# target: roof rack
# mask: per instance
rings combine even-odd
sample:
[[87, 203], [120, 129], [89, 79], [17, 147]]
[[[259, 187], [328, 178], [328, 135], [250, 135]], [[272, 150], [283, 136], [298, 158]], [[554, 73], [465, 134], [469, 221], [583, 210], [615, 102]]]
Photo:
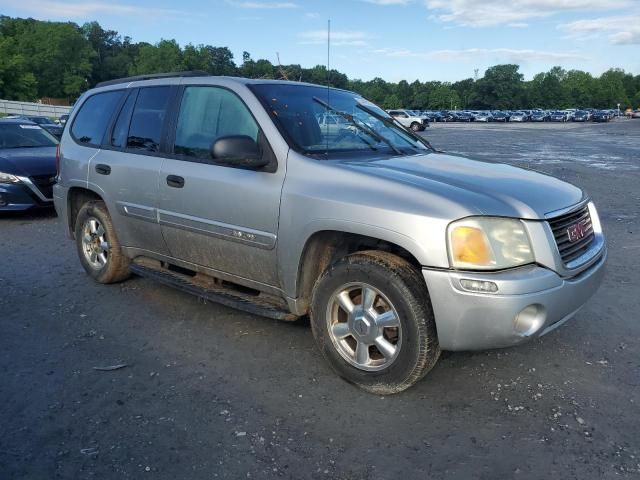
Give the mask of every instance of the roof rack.
[[166, 78], [179, 77], [191, 77], [210, 76], [211, 74], [205, 71], [196, 70], [194, 71], [189, 71], [175, 72], [151, 74], [146, 74], [105, 81], [101, 82], [96, 85], [96, 88], [112, 85], [137, 81]]

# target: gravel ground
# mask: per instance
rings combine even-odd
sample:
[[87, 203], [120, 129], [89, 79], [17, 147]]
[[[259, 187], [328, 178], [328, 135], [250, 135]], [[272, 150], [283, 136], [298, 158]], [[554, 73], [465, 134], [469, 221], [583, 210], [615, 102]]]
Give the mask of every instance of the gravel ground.
[[[136, 479], [293, 478], [297, 479], [500, 478], [602, 479], [640, 476], [640, 325], [637, 319], [640, 308], [640, 121], [628, 120], [605, 124], [529, 125], [434, 125], [424, 133], [437, 147], [483, 159], [494, 159], [547, 172], [586, 188], [599, 207], [611, 251], [604, 285], [577, 317], [548, 336], [513, 349], [470, 353], [445, 353], [433, 371], [412, 389], [390, 398], [365, 394], [334, 376], [315, 349], [308, 322], [281, 323], [227, 309], [136, 277], [121, 285], [103, 286], [91, 282], [80, 267], [73, 244], [64, 237], [60, 222], [51, 213], [0, 218], [0, 479]], [[94, 367], [128, 364], [115, 371], [96, 371]]]

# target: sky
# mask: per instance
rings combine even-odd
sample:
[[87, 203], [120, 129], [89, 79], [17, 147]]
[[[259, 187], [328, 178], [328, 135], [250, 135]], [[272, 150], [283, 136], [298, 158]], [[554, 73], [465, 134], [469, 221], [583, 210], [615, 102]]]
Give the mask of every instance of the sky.
[[137, 41], [156, 42], [161, 39], [176, 39], [181, 46], [189, 43], [230, 47], [237, 63], [242, 63], [242, 51], [248, 51], [254, 59], [265, 58], [276, 64], [278, 52], [282, 64], [298, 64], [309, 67], [327, 63], [327, 20], [331, 20], [331, 66], [354, 78], [368, 80], [379, 76], [388, 81], [413, 80], [454, 81], [474, 77], [476, 68], [480, 77], [488, 67], [501, 63], [518, 63], [526, 79], [557, 64], [567, 69], [580, 69], [598, 75], [612, 67], [618, 67], [640, 75], [640, 0], [208, 0], [85, 0], [0, 0], [0, 14], [16, 17], [30, 17], [43, 20], [83, 22], [96, 20], [106, 29], [112, 29]]

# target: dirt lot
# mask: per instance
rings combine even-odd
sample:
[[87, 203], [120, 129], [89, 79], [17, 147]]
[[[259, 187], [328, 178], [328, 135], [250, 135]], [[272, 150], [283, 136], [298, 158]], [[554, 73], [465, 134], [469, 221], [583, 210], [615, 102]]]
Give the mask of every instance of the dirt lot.
[[[440, 149], [542, 170], [586, 188], [600, 209], [610, 249], [607, 277], [601, 290], [572, 321], [546, 337], [514, 349], [473, 353], [444, 354], [436, 368], [412, 389], [393, 397], [376, 397], [357, 390], [333, 375], [315, 350], [308, 322], [286, 324], [236, 312], [136, 277], [121, 285], [101, 286], [91, 282], [80, 267], [73, 244], [64, 238], [62, 227], [52, 214], [0, 217], [0, 479], [134, 479], [293, 478], [298, 479], [529, 478], [588, 479], [638, 477], [640, 470], [640, 293], [640, 119], [595, 125], [435, 125], [424, 133]], [[125, 363], [129, 366], [115, 371], [98, 371], [93, 368]]]

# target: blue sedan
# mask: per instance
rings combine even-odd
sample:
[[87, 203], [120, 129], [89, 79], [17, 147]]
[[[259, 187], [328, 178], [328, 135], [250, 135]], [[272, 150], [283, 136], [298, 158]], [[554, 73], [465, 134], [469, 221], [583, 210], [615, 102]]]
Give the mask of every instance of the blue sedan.
[[52, 206], [52, 190], [56, 175], [56, 152], [58, 141], [49, 133], [33, 122], [22, 119], [0, 119], [0, 211], [19, 211]]

